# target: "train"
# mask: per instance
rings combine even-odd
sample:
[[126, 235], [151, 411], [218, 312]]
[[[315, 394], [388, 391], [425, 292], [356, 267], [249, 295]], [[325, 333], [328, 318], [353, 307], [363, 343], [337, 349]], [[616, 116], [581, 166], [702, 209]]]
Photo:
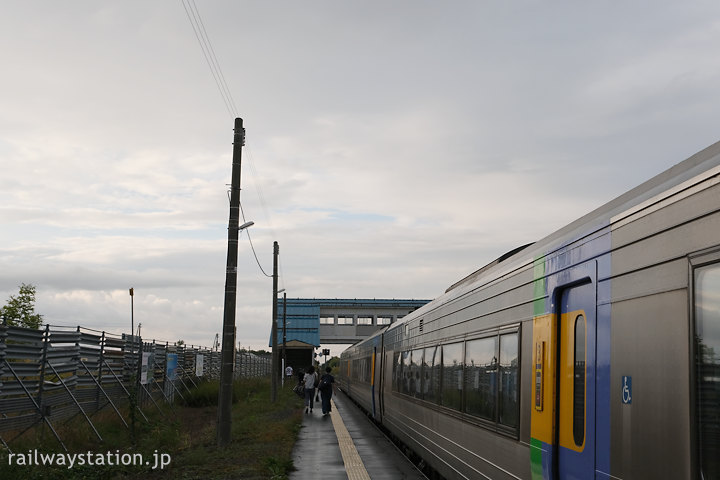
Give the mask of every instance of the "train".
[[432, 301], [341, 353], [337, 385], [373, 419], [422, 462], [433, 479], [677, 479], [720, 480], [720, 141], [537, 242], [519, 247], [458, 281]]

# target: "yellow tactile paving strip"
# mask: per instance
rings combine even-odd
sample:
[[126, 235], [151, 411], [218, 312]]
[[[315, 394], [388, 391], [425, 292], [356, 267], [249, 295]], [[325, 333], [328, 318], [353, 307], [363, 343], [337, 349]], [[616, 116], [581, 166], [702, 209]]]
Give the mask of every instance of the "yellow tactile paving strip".
[[339, 413], [333, 400], [331, 398], [332, 409], [334, 413], [331, 416], [334, 429], [337, 436], [342, 457], [349, 480], [370, 480], [370, 477], [359, 455], [352, 439]]

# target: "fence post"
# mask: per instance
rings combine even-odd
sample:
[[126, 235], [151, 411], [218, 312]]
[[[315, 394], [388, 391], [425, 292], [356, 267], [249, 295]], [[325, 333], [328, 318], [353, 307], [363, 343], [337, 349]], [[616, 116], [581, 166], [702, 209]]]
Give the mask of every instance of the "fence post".
[[[100, 351], [98, 369], [98, 376], [96, 384], [96, 412], [100, 409], [99, 401], [100, 403], [100, 395], [101, 391], [100, 387], [103, 381], [103, 367], [105, 360], [105, 346], [106, 340], [105, 333], [103, 330], [100, 342]], [[91, 376], [92, 376], [92, 372], [88, 372]]]
[[41, 411], [40, 413], [42, 417], [45, 417], [48, 409], [44, 406], [42, 401], [44, 386], [45, 373], [47, 358], [47, 352], [49, 341], [49, 325], [46, 325], [45, 331], [42, 337], [42, 361], [40, 371], [40, 376], [38, 382], [38, 391], [37, 402], [40, 407]]

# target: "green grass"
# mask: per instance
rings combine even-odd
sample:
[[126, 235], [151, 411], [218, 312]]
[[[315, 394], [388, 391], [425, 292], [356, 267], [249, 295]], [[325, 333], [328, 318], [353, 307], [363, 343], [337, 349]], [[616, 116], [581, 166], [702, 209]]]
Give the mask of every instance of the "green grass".
[[[186, 405], [177, 405], [173, 408], [164, 407], [162, 415], [151, 403], [142, 410], [151, 422], [146, 423], [139, 414], [136, 426], [136, 444], [132, 444], [130, 432], [120, 421], [114, 411], [108, 409], [91, 417], [104, 442], [99, 441], [83, 417], [77, 416], [69, 422], [53, 424], [71, 453], [92, 454], [94, 463], [98, 463], [96, 455], [104, 456], [103, 462], [108, 463], [107, 452], [111, 452], [109, 461], [116, 463], [124, 455], [141, 454], [148, 465], [137, 466], [107, 465], [44, 466], [17, 465], [20, 459], [17, 454], [25, 454], [36, 450], [47, 454], [64, 452], [47, 427], [39, 426], [9, 444], [15, 455], [11, 466], [8, 452], [4, 450], [0, 454], [0, 478], [113, 480], [118, 479], [268, 479], [283, 480], [293, 469], [291, 452], [299, 431], [302, 420], [301, 400], [288, 388], [278, 391], [278, 402], [270, 403], [270, 379], [243, 379], [234, 384], [232, 419], [232, 442], [227, 448], [220, 448], [216, 446], [217, 394], [217, 382], [202, 383], [190, 393], [183, 392]], [[163, 453], [170, 456], [171, 463], [163, 470], [151, 468]], [[13, 437], [5, 434], [5, 440]], [[127, 421], [127, 412], [122, 412]]]

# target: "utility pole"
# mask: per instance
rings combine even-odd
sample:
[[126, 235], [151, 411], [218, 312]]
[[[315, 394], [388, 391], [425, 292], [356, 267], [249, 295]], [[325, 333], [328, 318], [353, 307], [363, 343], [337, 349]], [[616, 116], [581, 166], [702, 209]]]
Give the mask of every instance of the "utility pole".
[[234, 363], [237, 278], [237, 270], [240, 198], [241, 158], [241, 149], [245, 142], [245, 132], [242, 118], [235, 118], [231, 182], [231, 188], [228, 231], [228, 242], [222, 341], [220, 384], [218, 403], [217, 438], [217, 446], [224, 447], [230, 443], [231, 427], [232, 390]]
[[278, 378], [278, 360], [277, 337], [277, 309], [278, 263], [279, 246], [276, 240], [273, 245], [273, 292], [272, 315], [272, 350], [271, 373], [271, 402], [275, 402], [277, 400]]
[[131, 298], [131, 322], [130, 339], [131, 355], [133, 351], [133, 343], [132, 343], [134, 332], [134, 288], [129, 288], [129, 294]]
[[284, 369], [287, 368], [286, 341], [286, 328], [287, 322], [286, 309], [287, 293], [283, 291], [283, 327], [282, 331], [283, 339], [282, 353], [283, 359], [283, 369], [282, 374], [284, 379], [285, 374]]

